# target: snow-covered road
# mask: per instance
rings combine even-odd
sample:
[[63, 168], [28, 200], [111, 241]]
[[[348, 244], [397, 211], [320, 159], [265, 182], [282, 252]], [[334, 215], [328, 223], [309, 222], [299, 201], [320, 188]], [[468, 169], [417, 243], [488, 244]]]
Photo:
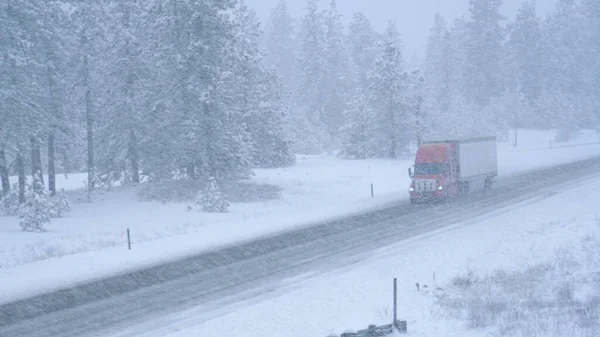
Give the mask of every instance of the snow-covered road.
[[[149, 330], [167, 331], [159, 329], [170, 324], [160, 319], [169, 313], [194, 308], [195, 323], [225, 313], [228, 304], [250, 299], [257, 300], [291, 287], [312, 275], [338, 268], [366, 259], [377, 249], [410, 239], [416, 240], [434, 236], [503, 212], [512, 212], [518, 208], [551, 197], [557, 192], [597, 177], [600, 173], [600, 159], [595, 159], [501, 180], [492, 196], [474, 195], [472, 199], [443, 205], [422, 206], [415, 209], [407, 205], [318, 226], [290, 232], [274, 237], [249, 242], [168, 265], [154, 268], [41, 297], [0, 307], [0, 336], [81, 336], [124, 331], [123, 336], [147, 336]], [[143, 330], [127, 330], [136, 323], [140, 323]], [[159, 322], [156, 326], [141, 323], [148, 321]]]

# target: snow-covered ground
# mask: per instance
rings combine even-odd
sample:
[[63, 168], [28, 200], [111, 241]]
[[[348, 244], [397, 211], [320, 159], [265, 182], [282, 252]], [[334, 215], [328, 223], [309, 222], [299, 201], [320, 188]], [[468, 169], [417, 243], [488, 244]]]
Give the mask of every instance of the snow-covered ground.
[[[526, 203], [498, 211], [466, 223], [462, 223], [373, 252], [369, 257], [338, 270], [304, 279], [268, 292], [263, 298], [233, 304], [214, 313], [200, 308], [155, 319], [151, 322], [132, 327], [110, 337], [134, 337], [242, 336], [246, 337], [281, 336], [294, 337], [338, 335], [346, 331], [364, 329], [370, 324], [388, 324], [392, 319], [392, 278], [398, 277], [399, 318], [408, 322], [409, 336], [451, 337], [501, 336], [503, 331], [509, 336], [597, 336], [600, 299], [600, 215], [597, 204], [600, 199], [600, 180], [596, 179], [578, 184], [536, 203]], [[463, 277], [471, 273], [488, 278]], [[475, 282], [469, 287], [463, 286], [470, 280]], [[427, 284], [430, 291], [423, 291], [423, 284]], [[437, 286], [445, 289], [433, 291]]]
[[[280, 186], [280, 198], [257, 202], [233, 203], [228, 214], [210, 214], [186, 210], [187, 203], [139, 202], [138, 188], [118, 188], [96, 195], [93, 203], [73, 201], [71, 213], [47, 226], [48, 232], [40, 234], [21, 233], [16, 217], [0, 216], [0, 302], [96, 278], [177, 258], [219, 246], [353, 213], [358, 213], [395, 204], [407, 198], [409, 181], [407, 170], [413, 160], [372, 160], [358, 161], [340, 160], [331, 156], [299, 156], [297, 166], [282, 169], [257, 170], [253, 183]], [[555, 133], [551, 131], [520, 131], [518, 147], [514, 148], [510, 142], [499, 143], [499, 175], [505, 176], [600, 155], [600, 144], [595, 132], [586, 132], [572, 143], [551, 144]], [[83, 175], [59, 176], [58, 187], [70, 190], [81, 188], [85, 179]], [[131, 230], [133, 246], [132, 251], [127, 251], [126, 228]], [[44, 279], [34, 277], [35, 273], [45, 273]], [[376, 194], [371, 198], [371, 183]]]

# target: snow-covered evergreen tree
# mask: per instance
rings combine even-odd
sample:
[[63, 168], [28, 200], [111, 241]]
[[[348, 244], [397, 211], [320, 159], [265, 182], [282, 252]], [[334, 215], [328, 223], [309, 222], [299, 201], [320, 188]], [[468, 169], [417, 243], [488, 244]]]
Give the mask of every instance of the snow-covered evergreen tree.
[[585, 56], [583, 68], [586, 68], [586, 84], [589, 89], [587, 98], [588, 97], [590, 101], [590, 105], [589, 109], [596, 112], [593, 116], [596, 117], [590, 122], [600, 126], [600, 114], [596, 113], [600, 110], [600, 64], [596, 56], [600, 54], [600, 2], [595, 0], [581, 0], [581, 9], [584, 16], [584, 21], [582, 28], [585, 35], [583, 46], [583, 53]]
[[[155, 4], [151, 18], [147, 20], [147, 28], [155, 34], [156, 45], [153, 52], [143, 53], [163, 64], [156, 77], [160, 84], [156, 94], [159, 99], [151, 105], [152, 115], [150, 129], [160, 130], [168, 137], [148, 140], [155, 156], [153, 161], [160, 169], [161, 175], [183, 170], [190, 178], [195, 179], [211, 175], [221, 178], [249, 177], [251, 161], [247, 135], [240, 109], [236, 106], [238, 96], [235, 69], [235, 60], [233, 43], [234, 35], [228, 11], [236, 4], [234, 0], [211, 0], [196, 2], [166, 0]], [[168, 155], [159, 154], [165, 151]]]
[[341, 150], [338, 156], [347, 159], [366, 159], [371, 157], [374, 153], [369, 140], [371, 136], [371, 126], [372, 118], [367, 99], [367, 98], [360, 88], [356, 90], [356, 95], [349, 103], [345, 111], [345, 115], [348, 123], [340, 129]]
[[0, 206], [2, 210], [5, 215], [17, 215], [20, 207], [19, 201], [18, 190], [18, 184], [13, 184], [12, 188], [4, 195], [0, 199]]
[[[424, 73], [425, 83], [425, 108], [433, 118], [433, 122], [445, 119], [443, 116], [448, 113], [452, 93], [452, 86], [453, 82], [452, 75], [452, 66], [451, 39], [446, 20], [441, 15], [436, 15], [434, 27], [431, 29], [426, 48], [425, 67]], [[444, 130], [433, 130], [438, 133], [444, 133]]]
[[151, 67], [142, 56], [142, 46], [145, 41], [145, 33], [142, 19], [144, 14], [143, 4], [137, 0], [120, 2], [115, 6], [107, 8], [107, 16], [114, 18], [108, 26], [105, 36], [107, 47], [105, 51], [106, 58], [112, 61], [106, 66], [105, 81], [110, 81], [111, 85], [103, 86], [105, 98], [102, 117], [97, 119], [99, 133], [96, 138], [103, 146], [98, 147], [98, 168], [99, 172], [123, 183], [140, 183], [140, 140], [143, 136], [142, 131], [145, 124], [143, 111], [150, 105], [146, 102], [151, 98], [147, 95], [148, 82]]
[[600, 63], [597, 58], [600, 53], [600, 1], [592, 0], [581, 0], [581, 10], [584, 17], [582, 27], [584, 37], [582, 46], [584, 58], [582, 66], [586, 70], [584, 76], [586, 87], [586, 95], [589, 105], [585, 108], [591, 116], [587, 125], [595, 125], [600, 128], [600, 114], [597, 113], [600, 111]]
[[266, 50], [267, 54], [265, 60], [265, 64], [269, 67], [274, 67], [279, 75], [283, 78], [283, 82], [288, 90], [293, 86], [296, 46], [296, 22], [290, 15], [288, 11], [287, 0], [280, 0], [272, 11], [271, 11], [267, 26], [266, 39]]
[[541, 65], [543, 61], [542, 55], [541, 34], [540, 22], [536, 15], [535, 0], [528, 0], [523, 2], [517, 13], [516, 20], [510, 27], [509, 40], [507, 44], [509, 82], [511, 89], [523, 95], [526, 100], [531, 104], [536, 101], [540, 94]]
[[337, 8], [336, 0], [330, 0], [329, 8], [326, 13], [324, 18], [325, 26], [325, 45], [324, 49], [325, 61], [325, 71], [322, 90], [324, 95], [323, 120], [328, 130], [331, 141], [335, 144], [338, 129], [344, 124], [344, 110], [352, 89], [353, 78], [351, 76], [349, 64], [349, 58], [344, 41], [343, 26], [341, 21], [342, 17]]
[[448, 89], [450, 101], [447, 109], [440, 111], [438, 117], [431, 117], [436, 119], [437, 130], [429, 129], [433, 134], [437, 134], [437, 137], [448, 137], [455, 138], [466, 137], [473, 135], [478, 126], [473, 124], [473, 121], [479, 120], [479, 114], [476, 103], [469, 99], [468, 90], [468, 78], [473, 75], [467, 66], [468, 62], [469, 40], [469, 29], [468, 22], [462, 17], [455, 20], [453, 27], [450, 30], [450, 48], [449, 55], [450, 59], [449, 78], [450, 84]]
[[246, 6], [244, 1], [241, 1], [234, 12], [235, 36], [234, 49], [234, 57], [236, 78], [237, 104], [243, 118], [251, 147], [251, 159], [253, 166], [266, 168], [286, 166], [294, 162], [294, 158], [290, 152], [290, 145], [284, 133], [284, 116], [286, 112], [282, 90], [283, 84], [274, 71], [265, 70], [262, 60], [264, 52], [258, 47], [258, 39], [261, 32], [255, 13]]
[[52, 217], [59, 218], [63, 216], [63, 214], [68, 213], [71, 211], [71, 204], [65, 192], [62, 188], [56, 200], [52, 203], [51, 208], [51, 215]]
[[214, 177], [209, 177], [206, 187], [201, 191], [199, 191], [197, 195], [196, 206], [200, 207], [201, 210], [205, 212], [215, 212], [224, 213], [228, 211], [229, 203], [225, 194], [222, 193]]
[[502, 64], [503, 54], [502, 43], [504, 39], [504, 33], [500, 22], [504, 19], [499, 12], [503, 0], [469, 0], [469, 8], [472, 20], [468, 22], [468, 39], [466, 71], [466, 89], [463, 94], [480, 108], [487, 106], [492, 98], [501, 94], [503, 90], [503, 69]]
[[375, 61], [378, 55], [377, 44], [379, 38], [378, 34], [374, 31], [371, 23], [365, 15], [359, 12], [353, 15], [352, 19], [348, 27], [347, 47], [350, 55], [350, 60], [351, 68], [355, 78], [356, 87], [360, 89], [363, 93], [367, 92], [369, 84], [368, 76], [369, 72], [373, 69]]
[[264, 72], [261, 77], [260, 81], [257, 85], [259, 93], [256, 98], [258, 105], [258, 114], [254, 120], [252, 131], [252, 143], [254, 148], [252, 160], [254, 167], [270, 168], [290, 166], [295, 163], [295, 157], [292, 151], [292, 145], [289, 140], [289, 136], [285, 134], [285, 117], [289, 113], [285, 103], [282, 91], [283, 81], [273, 72]]
[[45, 230], [44, 226], [51, 222], [51, 205], [48, 199], [48, 193], [44, 188], [40, 171], [35, 176], [32, 184], [29, 188], [26, 195], [26, 202], [19, 210], [20, 225], [23, 231], [32, 232], [44, 232]]
[[326, 44], [325, 40], [326, 32], [324, 14], [319, 10], [318, 0], [306, 0], [306, 13], [302, 20], [299, 33], [300, 46], [298, 59], [295, 71], [296, 78], [294, 82], [293, 115], [291, 119], [296, 129], [294, 141], [295, 150], [299, 152], [312, 153], [317, 153], [325, 149], [331, 144], [332, 140], [327, 128], [326, 93], [325, 87], [326, 81], [325, 74], [327, 73], [325, 56]]
[[369, 100], [369, 105], [373, 115], [369, 148], [373, 151], [371, 156], [381, 158], [396, 158], [407, 153], [409, 143], [413, 134], [414, 114], [406, 101], [407, 77], [403, 69], [403, 62], [401, 50], [401, 40], [394, 23], [390, 22], [386, 31], [384, 40], [380, 45], [380, 55], [376, 61], [375, 68], [370, 77]]
[[581, 31], [583, 21], [579, 13], [578, 5], [572, 0], [559, 0], [556, 11], [550, 14], [543, 26], [543, 46], [544, 58], [549, 61], [544, 63], [543, 76], [544, 84], [538, 105], [541, 114], [545, 115], [552, 123], [552, 127], [560, 128], [563, 132], [568, 133], [584, 125], [584, 121], [589, 121], [590, 111], [586, 109], [588, 100], [585, 83], [582, 79], [587, 78], [587, 70], [583, 63], [584, 55], [582, 48], [584, 44], [583, 36], [577, 33]]
[[[513, 128], [526, 127], [539, 127], [535, 122], [536, 118], [534, 108], [541, 94], [542, 84], [542, 67], [543, 63], [541, 31], [540, 22], [536, 15], [535, 1], [529, 0], [523, 2], [517, 14], [515, 23], [509, 26], [509, 39], [506, 46], [507, 61], [506, 66], [506, 77], [508, 93], [505, 97], [507, 107], [511, 106], [514, 116], [506, 116]], [[517, 106], [510, 103], [518, 103]]]
[[428, 118], [426, 109], [424, 108], [425, 94], [425, 80], [423, 75], [418, 68], [413, 68], [408, 71], [406, 75], [406, 86], [404, 96], [404, 102], [410, 113], [412, 113], [415, 121], [414, 130], [412, 134], [412, 139], [416, 140], [416, 144], [420, 145], [422, 142], [427, 129], [425, 122]]

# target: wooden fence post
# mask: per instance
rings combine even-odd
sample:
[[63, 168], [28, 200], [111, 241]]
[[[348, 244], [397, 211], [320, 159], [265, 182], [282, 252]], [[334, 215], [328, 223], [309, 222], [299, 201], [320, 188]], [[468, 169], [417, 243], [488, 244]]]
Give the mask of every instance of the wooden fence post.
[[397, 278], [394, 278], [393, 283], [393, 322], [395, 323], [397, 320]]

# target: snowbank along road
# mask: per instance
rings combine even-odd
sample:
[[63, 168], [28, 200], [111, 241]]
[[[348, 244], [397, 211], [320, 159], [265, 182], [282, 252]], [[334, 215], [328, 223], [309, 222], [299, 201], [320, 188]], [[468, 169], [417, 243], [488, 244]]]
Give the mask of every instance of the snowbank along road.
[[127, 326], [151, 319], [155, 316], [199, 306], [205, 307], [207, 311], [215, 310], [231, 301], [257, 296], [276, 287], [279, 281], [317, 269], [338, 267], [352, 256], [358, 256], [414, 236], [426, 233], [512, 206], [528, 202], [534, 202], [577, 183], [600, 176], [600, 157], [500, 180], [492, 194], [473, 194], [467, 199], [444, 204], [411, 206], [407, 203], [396, 207], [291, 231], [224, 248], [171, 263], [141, 270], [6, 304], [0, 306], [0, 336], [97, 336], [119, 331]]

